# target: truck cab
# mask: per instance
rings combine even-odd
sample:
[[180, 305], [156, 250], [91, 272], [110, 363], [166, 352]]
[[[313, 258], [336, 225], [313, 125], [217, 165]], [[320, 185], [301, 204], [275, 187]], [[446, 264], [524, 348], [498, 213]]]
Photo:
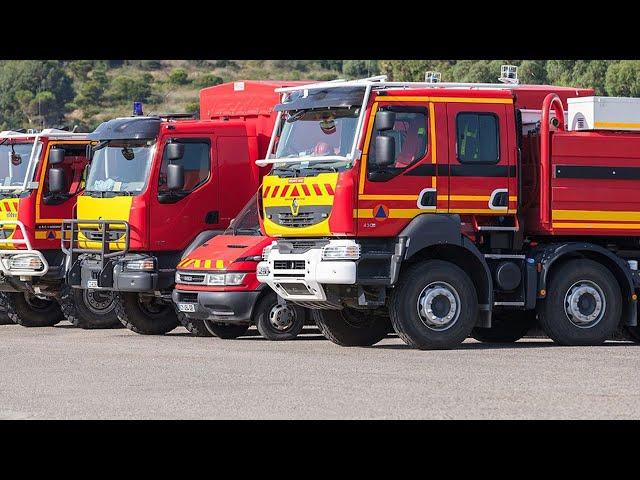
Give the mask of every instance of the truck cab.
[[70, 216], [84, 188], [84, 174], [88, 161], [86, 151], [91, 142], [87, 134], [55, 129], [45, 129], [41, 131], [25, 132], [6, 131], [0, 133], [0, 269], [0, 288], [10, 319], [24, 326], [53, 326], [64, 318], [59, 302], [64, 278], [64, 255], [60, 248], [60, 226], [63, 218]]
[[171, 299], [176, 267], [182, 257], [201, 244], [222, 232], [256, 190], [268, 169], [255, 165], [254, 161], [264, 155], [273, 124], [272, 106], [276, 100], [274, 88], [287, 82], [234, 82], [201, 90], [201, 120], [192, 119], [190, 114], [143, 116], [139, 105], [134, 116], [114, 119], [100, 125], [89, 137], [97, 144], [93, 148], [85, 195], [79, 199], [76, 218], [64, 220], [62, 245], [68, 259], [67, 283], [78, 292], [88, 289], [115, 292], [117, 316], [132, 331], [145, 334], [163, 334], [176, 327], [178, 322]]

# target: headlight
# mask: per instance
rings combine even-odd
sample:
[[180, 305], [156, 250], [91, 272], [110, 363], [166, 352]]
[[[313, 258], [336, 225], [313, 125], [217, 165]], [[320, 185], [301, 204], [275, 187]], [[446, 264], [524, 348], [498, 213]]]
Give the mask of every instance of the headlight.
[[125, 269], [133, 271], [142, 271], [155, 270], [155, 261], [150, 258], [146, 259], [138, 260], [133, 260], [125, 262]]
[[357, 260], [360, 256], [360, 245], [355, 243], [350, 243], [346, 244], [331, 244], [327, 245], [322, 248], [322, 260]]
[[15, 270], [29, 270], [38, 271], [42, 270], [44, 266], [40, 258], [36, 256], [32, 255], [20, 255], [11, 257], [9, 261], [9, 265], [10, 269]]
[[213, 274], [207, 274], [207, 285], [214, 286], [234, 286], [241, 285], [247, 273], [215, 273]]

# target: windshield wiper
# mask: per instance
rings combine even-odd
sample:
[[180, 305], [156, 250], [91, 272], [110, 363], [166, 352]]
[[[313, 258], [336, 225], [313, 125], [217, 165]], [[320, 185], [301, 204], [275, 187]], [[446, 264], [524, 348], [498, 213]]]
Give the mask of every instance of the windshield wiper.
[[305, 114], [307, 110], [303, 109], [302, 110], [298, 110], [294, 113], [289, 115], [286, 120], [287, 123], [292, 123], [298, 120]]

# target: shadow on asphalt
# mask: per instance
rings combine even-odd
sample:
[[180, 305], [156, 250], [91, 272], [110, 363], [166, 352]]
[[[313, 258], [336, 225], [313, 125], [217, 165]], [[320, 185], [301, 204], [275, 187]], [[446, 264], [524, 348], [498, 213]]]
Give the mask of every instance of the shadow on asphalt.
[[[559, 348], [569, 348], [556, 344], [549, 340], [545, 341], [537, 341], [519, 342], [507, 344], [495, 343], [464, 343], [451, 350], [488, 350], [511, 349], [546, 348], [552, 347]], [[603, 347], [636, 347], [639, 345], [629, 341], [610, 341], [600, 346]], [[366, 348], [381, 349], [396, 349], [401, 350], [414, 348], [405, 344], [395, 344], [391, 345], [375, 345]], [[398, 338], [394, 336], [389, 336], [386, 338]]]

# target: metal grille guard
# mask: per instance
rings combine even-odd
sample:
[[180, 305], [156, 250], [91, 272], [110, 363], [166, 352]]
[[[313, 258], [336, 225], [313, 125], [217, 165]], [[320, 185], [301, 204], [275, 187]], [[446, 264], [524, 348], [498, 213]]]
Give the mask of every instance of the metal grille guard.
[[[106, 260], [125, 255], [129, 251], [130, 233], [130, 226], [127, 221], [119, 220], [69, 219], [64, 219], [61, 225], [61, 249], [67, 256], [73, 258], [74, 255], [79, 254], [86, 253], [99, 255], [102, 263]], [[90, 242], [101, 243], [101, 248], [82, 248], [78, 246], [80, 229], [80, 225], [89, 226], [83, 229], [100, 233], [100, 239], [87, 239], [82, 241]], [[113, 239], [109, 238], [109, 234], [113, 232], [124, 233], [124, 239]], [[111, 250], [110, 244], [124, 242], [124, 248], [121, 249]], [[112, 227], [117, 225], [125, 228], [113, 229]]]
[[[0, 223], [0, 229], [4, 229], [5, 225], [14, 225], [19, 228], [23, 238], [21, 239], [0, 239], [0, 244], [24, 245], [27, 248], [21, 249], [0, 249], [0, 270], [4, 276], [43, 276], [49, 271], [49, 265], [41, 252], [32, 248], [32, 247], [23, 222], [16, 220], [2, 220]], [[10, 263], [11, 257], [26, 255], [35, 256], [39, 258], [43, 265], [43, 269], [38, 271], [27, 269], [19, 269], [11, 268]]]

